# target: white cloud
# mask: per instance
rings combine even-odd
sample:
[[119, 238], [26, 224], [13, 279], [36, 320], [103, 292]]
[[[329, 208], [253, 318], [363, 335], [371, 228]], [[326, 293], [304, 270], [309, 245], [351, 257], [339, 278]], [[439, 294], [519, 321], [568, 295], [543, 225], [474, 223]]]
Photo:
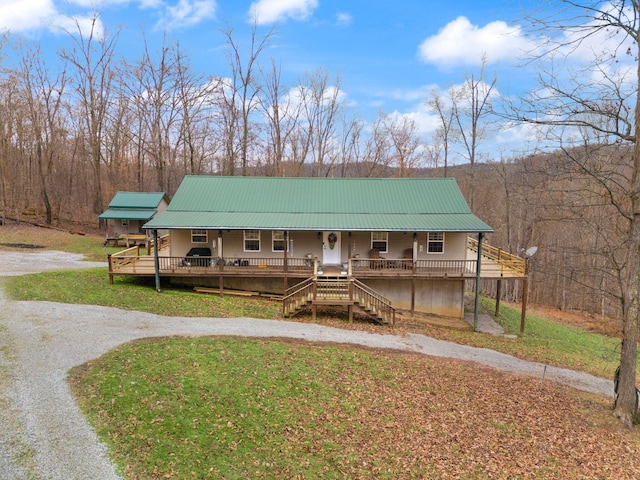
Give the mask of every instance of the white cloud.
[[434, 84], [429, 85], [422, 85], [413, 89], [396, 89], [389, 92], [380, 93], [379, 95], [397, 100], [408, 101], [412, 102], [417, 101], [423, 101], [429, 98], [433, 90], [438, 88], [438, 86]]
[[484, 56], [489, 64], [502, 60], [519, 58], [523, 52], [531, 50], [533, 46], [523, 35], [519, 27], [510, 26], [500, 20], [489, 23], [482, 27], [472, 25], [466, 17], [461, 16], [448, 24], [435, 35], [424, 40], [418, 49], [418, 56], [422, 61], [446, 68], [456, 65], [481, 65]]
[[353, 18], [351, 14], [344, 12], [338, 12], [336, 16], [336, 21], [337, 25], [342, 26], [348, 26], [352, 24], [353, 20]]
[[98, 1], [94, 0], [68, 0], [64, 3], [66, 3], [79, 6], [87, 9], [94, 10], [94, 9], [101, 10], [112, 6], [125, 5], [132, 3], [132, 0], [102, 0]]
[[250, 20], [254, 21], [258, 24], [266, 24], [283, 21], [289, 18], [299, 21], [303, 21], [309, 18], [318, 5], [318, 0], [259, 0], [251, 4], [249, 11]]
[[95, 38], [103, 38], [105, 31], [104, 26], [99, 17], [94, 16], [86, 17], [71, 17], [57, 14], [54, 20], [55, 28], [59, 31], [65, 31], [73, 35], [81, 32], [84, 37], [91, 35]]
[[56, 15], [56, 10], [51, 0], [30, 0], [28, 3], [23, 0], [3, 0], [0, 4], [0, 30], [9, 30], [13, 32], [20, 32], [38, 29], [50, 23], [52, 18]]
[[176, 28], [193, 26], [203, 21], [214, 17], [216, 9], [216, 0], [178, 0], [177, 4], [167, 6], [163, 17], [156, 23], [155, 28], [171, 30]]

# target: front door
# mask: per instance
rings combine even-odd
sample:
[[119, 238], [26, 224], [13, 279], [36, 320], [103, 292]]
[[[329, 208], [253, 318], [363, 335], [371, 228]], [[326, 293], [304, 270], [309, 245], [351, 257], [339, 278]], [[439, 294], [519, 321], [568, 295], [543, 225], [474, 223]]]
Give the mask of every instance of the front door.
[[325, 231], [323, 234], [323, 265], [341, 265], [341, 232]]

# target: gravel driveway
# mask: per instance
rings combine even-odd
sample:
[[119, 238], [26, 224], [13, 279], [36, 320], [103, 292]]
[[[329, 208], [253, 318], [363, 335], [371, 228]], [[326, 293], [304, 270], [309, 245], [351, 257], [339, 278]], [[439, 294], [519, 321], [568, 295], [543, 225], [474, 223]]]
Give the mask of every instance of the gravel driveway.
[[[69, 369], [99, 356], [118, 345], [138, 338], [172, 335], [229, 335], [259, 337], [287, 337], [317, 341], [348, 343], [372, 347], [396, 349], [477, 362], [502, 370], [528, 374], [605, 396], [611, 396], [613, 382], [586, 374], [521, 360], [490, 350], [459, 345], [415, 334], [403, 336], [383, 335], [291, 322], [242, 318], [233, 319], [168, 317], [96, 306], [71, 305], [48, 302], [9, 302], [0, 290], [0, 425], [0, 479], [110, 480], [119, 478], [102, 445], [78, 408], [65, 379]], [[0, 251], [0, 277], [34, 272], [33, 268], [45, 265], [47, 269], [92, 267], [105, 264], [82, 262], [81, 255], [73, 258], [67, 253], [44, 251], [27, 253]]]

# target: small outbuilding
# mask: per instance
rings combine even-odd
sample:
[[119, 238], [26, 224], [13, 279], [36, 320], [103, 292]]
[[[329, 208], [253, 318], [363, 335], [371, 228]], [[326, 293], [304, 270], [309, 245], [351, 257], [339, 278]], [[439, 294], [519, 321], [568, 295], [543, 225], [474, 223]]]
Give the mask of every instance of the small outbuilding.
[[153, 218], [157, 214], [165, 211], [169, 204], [169, 197], [164, 192], [127, 192], [119, 191], [113, 198], [109, 204], [108, 209], [99, 216], [99, 220], [104, 220], [106, 225], [106, 236], [105, 245], [115, 245], [122, 244], [127, 246], [146, 243], [147, 239], [146, 233], [142, 226]]

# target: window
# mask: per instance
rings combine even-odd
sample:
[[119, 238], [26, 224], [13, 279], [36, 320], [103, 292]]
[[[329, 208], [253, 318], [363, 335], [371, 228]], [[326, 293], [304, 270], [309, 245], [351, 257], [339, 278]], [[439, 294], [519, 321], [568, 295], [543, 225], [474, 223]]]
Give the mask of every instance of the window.
[[427, 235], [427, 253], [444, 253], [444, 232], [429, 232]]
[[129, 221], [127, 220], [122, 220], [122, 225], [123, 227], [127, 227], [129, 225]]
[[208, 241], [208, 237], [207, 230], [203, 229], [192, 229], [191, 232], [191, 242], [194, 243], [207, 243]]
[[284, 231], [272, 231], [272, 252], [283, 252], [285, 249], [285, 238]]
[[258, 252], [261, 250], [260, 245], [260, 230], [244, 230], [244, 251], [247, 252], [257, 251]]
[[388, 253], [388, 232], [372, 232], [371, 237], [371, 248], [377, 250], [382, 253]]

